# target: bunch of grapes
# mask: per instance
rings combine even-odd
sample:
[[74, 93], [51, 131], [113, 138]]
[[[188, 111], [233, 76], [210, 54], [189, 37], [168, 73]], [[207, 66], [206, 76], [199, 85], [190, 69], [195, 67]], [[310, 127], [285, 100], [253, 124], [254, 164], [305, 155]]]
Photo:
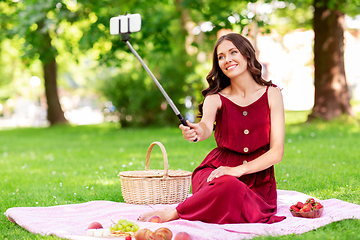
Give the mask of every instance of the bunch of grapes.
[[115, 223], [111, 226], [110, 227], [110, 231], [114, 231], [131, 232], [137, 232], [139, 230], [139, 226], [136, 224], [128, 220], [124, 219], [120, 219], [117, 223]]

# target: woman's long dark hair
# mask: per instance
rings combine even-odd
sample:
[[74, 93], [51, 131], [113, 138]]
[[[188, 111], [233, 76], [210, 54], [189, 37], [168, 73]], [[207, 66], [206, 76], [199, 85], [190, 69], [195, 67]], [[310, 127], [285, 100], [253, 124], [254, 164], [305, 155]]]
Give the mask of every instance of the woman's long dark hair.
[[[247, 60], [247, 68], [250, 72], [256, 83], [263, 85], [272, 85], [272, 81], [267, 81], [262, 78], [262, 66], [258, 60], [256, 59], [255, 50], [251, 43], [243, 36], [239, 34], [235, 33], [230, 33], [220, 37], [217, 41], [214, 47], [213, 54], [213, 63], [212, 68], [206, 78], [209, 85], [209, 87], [203, 90], [202, 94], [204, 98], [208, 95], [217, 93], [223, 89], [230, 85], [230, 80], [221, 70], [218, 62], [217, 49], [220, 44], [226, 40], [228, 40], [232, 42], [240, 52]], [[198, 106], [199, 113], [198, 117], [202, 118], [203, 110], [203, 102]]]

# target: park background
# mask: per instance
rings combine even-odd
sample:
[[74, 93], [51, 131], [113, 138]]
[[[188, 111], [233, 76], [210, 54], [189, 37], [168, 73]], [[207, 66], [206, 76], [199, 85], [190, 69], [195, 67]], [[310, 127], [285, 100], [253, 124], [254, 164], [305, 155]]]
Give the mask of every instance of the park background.
[[[211, 68], [212, 47], [218, 36], [230, 31], [242, 33], [253, 43], [263, 67], [263, 75], [266, 80], [271, 80], [283, 89], [284, 102], [286, 110], [312, 110], [316, 98], [324, 96], [328, 105], [315, 106], [312, 115], [328, 120], [345, 113], [351, 113], [350, 99], [353, 110], [357, 113], [360, 96], [360, 72], [357, 61], [360, 51], [360, 20], [355, 2], [342, 9], [341, 1], [333, 13], [341, 13], [334, 22], [324, 23], [317, 32], [331, 40], [331, 34], [337, 34], [334, 28], [343, 34], [334, 36], [333, 46], [328, 47], [332, 52], [317, 53], [317, 59], [324, 58], [324, 67], [318, 67], [318, 75], [324, 76], [331, 73], [324, 81], [315, 75], [314, 23], [315, 13], [326, 10], [316, 11], [315, 3], [304, 1], [293, 2], [279, 1], [246, 3], [230, 2], [226, 5], [212, 1], [189, 1], [161, 2], [143, 1], [127, 3], [112, 1], [100, 4], [89, 1], [77, 2], [73, 0], [61, 1], [47, 1], [45, 5], [35, 1], [2, 1], [0, 73], [0, 127], [46, 126], [64, 122], [75, 124], [97, 124], [105, 121], [120, 122], [120, 127], [133, 126], [140, 127], [152, 125], [164, 126], [173, 125], [176, 118], [153, 82], [119, 36], [110, 36], [109, 31], [109, 19], [130, 10], [142, 14], [142, 30], [138, 33], [133, 33], [130, 41], [148, 65], [183, 114], [192, 122], [197, 112], [197, 105], [202, 101], [201, 90], [207, 85], [205, 77]], [[329, 82], [330, 86], [318, 86], [319, 93], [315, 94], [315, 83]], [[319, 111], [321, 107], [326, 108], [329, 116]], [[323, 29], [327, 29], [330, 35], [325, 36]]]
[[[0, 105], [0, 166], [1, 213], [12, 207], [40, 206], [79, 203], [95, 200], [123, 201], [117, 172], [126, 170], [143, 169], [147, 147], [154, 140], [163, 142], [168, 152], [171, 169], [182, 169], [192, 171], [215, 145], [214, 139], [194, 144], [184, 141], [178, 128], [178, 120], [151, 79], [120, 38], [109, 34], [109, 19], [125, 12], [142, 14], [142, 28], [140, 32], [131, 34], [131, 43], [143, 58], [183, 114], [190, 120], [195, 119], [197, 105], [202, 101], [201, 91], [206, 85], [205, 77], [211, 68], [212, 47], [220, 33], [231, 31], [242, 33], [250, 39], [258, 50], [259, 58], [266, 70], [263, 76], [282, 88], [286, 113], [286, 136], [284, 160], [275, 166], [278, 188], [299, 191], [321, 199], [336, 198], [359, 205], [360, 179], [357, 169], [360, 157], [358, 149], [359, 129], [359, 108], [360, 70], [358, 65], [360, 30], [359, 1], [262, 1], [250, 2], [205, 0], [201, 1], [140, 1], [45, 0], [11, 1], [0, 1]], [[345, 220], [299, 236], [286, 236], [281, 239], [360, 239], [359, 220]], [[1, 214], [0, 232], [3, 239], [57, 239], [53, 237], [34, 235], [11, 223]], [[337, 44], [321, 46], [334, 46], [330, 52], [316, 53], [315, 36], [323, 36]], [[153, 168], [161, 168], [161, 154], [154, 149]], [[316, 107], [315, 99], [320, 96], [326, 98], [330, 105]], [[318, 12], [331, 17], [330, 22], [315, 21]], [[324, 74], [316, 75], [317, 58], [327, 63], [317, 68]], [[326, 89], [325, 94], [316, 90]], [[318, 22], [322, 23], [319, 34]], [[342, 34], [336, 36], [335, 29]]]
[[[271, 80], [282, 89], [284, 101], [285, 109], [291, 111], [299, 111], [310, 110], [314, 104], [314, 68], [312, 63], [313, 59], [313, 48], [314, 34], [313, 30], [298, 29], [281, 36], [275, 31], [268, 34], [258, 34], [257, 38], [259, 53], [259, 59], [265, 66], [265, 75], [266, 79]], [[46, 103], [45, 94], [41, 82], [40, 76], [21, 76], [22, 84], [22, 94], [18, 94], [6, 99], [0, 107], [2, 114], [0, 121], [0, 128], [32, 126], [47, 126], [48, 122], [46, 118]], [[110, 121], [115, 122], [119, 121], [117, 114], [108, 114], [116, 110], [111, 101], [101, 94], [97, 92], [88, 91], [81, 89], [85, 93], [79, 93], [78, 87], [71, 87], [59, 85], [59, 99], [66, 118], [70, 123], [79, 125], [88, 124], [96, 124]], [[348, 85], [354, 104], [354, 111], [359, 112], [360, 108], [359, 104], [355, 104], [360, 101], [360, 70], [358, 60], [360, 54], [360, 20], [356, 21], [348, 19], [347, 26], [355, 27], [359, 30], [355, 31], [345, 30], [345, 66]], [[204, 68], [210, 70], [210, 58], [208, 55]], [[196, 114], [197, 109], [191, 110], [192, 102], [187, 111]], [[203, 78], [205, 87], [205, 73]], [[138, 71], [145, 71], [143, 68]], [[159, 105], [164, 102], [162, 99]], [[194, 120], [193, 115], [190, 119]]]

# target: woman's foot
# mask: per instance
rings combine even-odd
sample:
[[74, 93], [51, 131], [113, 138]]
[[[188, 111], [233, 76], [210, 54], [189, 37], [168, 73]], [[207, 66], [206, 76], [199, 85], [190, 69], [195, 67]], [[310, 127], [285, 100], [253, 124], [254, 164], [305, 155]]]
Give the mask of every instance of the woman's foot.
[[145, 213], [140, 215], [138, 219], [138, 221], [145, 222], [147, 222], [151, 217], [156, 216], [160, 217], [161, 221], [162, 222], [166, 222], [178, 219], [179, 217], [179, 216], [176, 209], [174, 208], [164, 208], [154, 211]]

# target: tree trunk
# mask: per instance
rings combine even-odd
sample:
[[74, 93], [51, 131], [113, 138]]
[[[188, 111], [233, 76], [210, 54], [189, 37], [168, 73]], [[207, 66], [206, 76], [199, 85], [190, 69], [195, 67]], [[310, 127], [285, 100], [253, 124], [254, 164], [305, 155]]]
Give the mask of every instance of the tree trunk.
[[[43, 65], [45, 85], [45, 90], [48, 108], [47, 111], [47, 117], [49, 121], [51, 126], [62, 123], [66, 123], [69, 122], [65, 119], [64, 114], [59, 101], [57, 85], [57, 64], [54, 55], [48, 52], [45, 60], [43, 60]], [[46, 43], [47, 47], [51, 48], [51, 38], [47, 33], [46, 38]]]
[[[315, 82], [315, 102], [312, 112], [308, 117], [308, 121], [309, 121], [315, 118], [321, 118], [325, 120], [330, 120], [343, 114], [355, 116], [350, 104], [350, 94], [348, 88], [345, 72], [344, 61], [344, 14], [336, 8], [331, 10], [328, 6], [328, 0], [314, 0], [315, 11], [313, 21], [313, 28], [315, 33], [314, 52]], [[337, 3], [341, 4], [345, 3]]]

